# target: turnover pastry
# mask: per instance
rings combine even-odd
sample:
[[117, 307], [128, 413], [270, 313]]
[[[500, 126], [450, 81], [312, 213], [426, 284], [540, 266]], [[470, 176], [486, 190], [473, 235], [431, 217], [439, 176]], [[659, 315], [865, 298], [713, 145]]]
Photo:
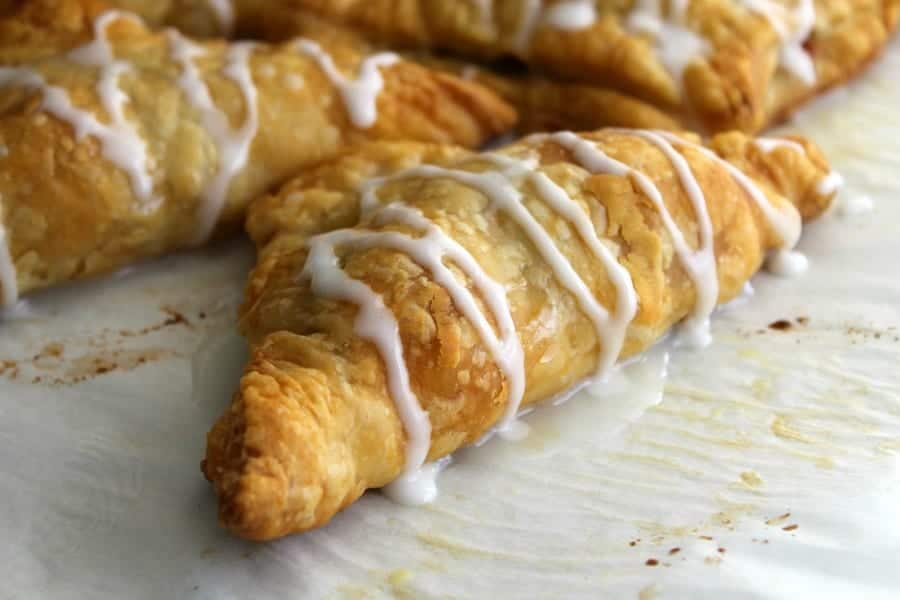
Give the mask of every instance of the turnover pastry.
[[899, 0], [857, 0], [849, 3], [824, 0], [642, 0], [615, 2], [595, 0], [360, 0], [274, 0], [265, 10], [283, 12], [266, 23], [275, 36], [290, 31], [289, 11], [307, 10], [396, 45], [454, 50], [485, 58], [513, 56], [552, 74], [590, 84], [609, 86], [650, 101], [681, 119], [683, 123], [717, 131], [737, 128], [751, 133], [787, 115], [797, 105], [819, 91], [848, 79], [859, 70], [882, 48], [900, 13]]
[[210, 431], [204, 470], [220, 497], [220, 521], [241, 536], [260, 541], [322, 525], [368, 489], [390, 485], [399, 494], [428, 493], [416, 484], [426, 478], [422, 466], [481, 438], [490, 428], [509, 428], [522, 406], [571, 391], [587, 379], [603, 377], [617, 361], [647, 348], [679, 322], [685, 339], [704, 343], [713, 307], [734, 297], [771, 252], [787, 253], [800, 237], [801, 220], [815, 217], [828, 206], [837, 182], [818, 150], [802, 138], [757, 141], [740, 133], [720, 134], [704, 147], [693, 136], [643, 130], [609, 130], [583, 135], [566, 132], [533, 136], [497, 152], [479, 154], [420, 144], [375, 143], [305, 174], [251, 207], [247, 228], [259, 248], [259, 260], [249, 282], [239, 324], [251, 344], [251, 358], [231, 406]]
[[[252, 43], [194, 42], [173, 30], [151, 32], [133, 15], [116, 11], [103, 12], [90, 0], [45, 0], [29, 3], [19, 16], [1, 25], [17, 33], [15, 47], [0, 44], [0, 90], [0, 286], [5, 304], [14, 302], [18, 294], [72, 279], [101, 273], [175, 249], [201, 244], [212, 236], [239, 228], [248, 202], [305, 166], [330, 158], [349, 145], [368, 139], [410, 139], [475, 146], [508, 129], [516, 118], [513, 110], [493, 93], [475, 84], [404, 61], [389, 53], [365, 55], [352, 45], [297, 39], [277, 46]], [[64, 36], [40, 26], [56, 7], [67, 20]], [[21, 50], [33, 51], [38, 58], [27, 62]]]

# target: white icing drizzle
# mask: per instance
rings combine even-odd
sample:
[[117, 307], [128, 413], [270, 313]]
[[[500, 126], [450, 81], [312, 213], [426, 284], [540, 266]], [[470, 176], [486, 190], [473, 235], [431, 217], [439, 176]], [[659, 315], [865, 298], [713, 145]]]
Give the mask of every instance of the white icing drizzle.
[[494, 30], [494, 25], [493, 20], [494, 16], [493, 7], [493, 0], [470, 0], [473, 5], [477, 10], [481, 24], [485, 29]]
[[778, 2], [771, 0], [742, 0], [743, 4], [751, 11], [761, 15], [769, 22], [781, 41], [780, 64], [787, 71], [808, 85], [814, 84], [817, 78], [814, 61], [803, 45], [813, 32], [816, 16], [814, 0], [797, 0], [791, 9]]
[[[0, 67], [0, 87], [12, 84], [16, 84], [40, 90], [44, 94], [41, 107], [49, 113], [70, 124], [73, 128], [76, 140], [80, 141], [89, 135], [96, 137], [101, 143], [101, 149], [104, 157], [127, 173], [133, 190], [141, 201], [139, 209], [147, 213], [151, 212], [159, 206], [160, 198], [152, 196], [153, 182], [145, 167], [149, 161], [146, 150], [146, 145], [129, 124], [103, 124], [91, 113], [73, 105], [67, 91], [61, 87], [49, 84], [36, 72], [17, 67], [12, 68]], [[117, 76], [118, 70], [107, 69], [106, 84], [111, 81], [110, 74]]]
[[[779, 148], [787, 148], [801, 154], [806, 154], [805, 148], [800, 144], [791, 140], [776, 138], [757, 138], [755, 141], [756, 146], [765, 153], [769, 153]], [[844, 179], [838, 172], [830, 171], [817, 183], [816, 190], [817, 194], [822, 195], [830, 195], [840, 190], [844, 183]]]
[[294, 44], [294, 48], [315, 60], [332, 84], [338, 89], [354, 126], [363, 129], [371, 127], [377, 119], [377, 98], [385, 83], [378, 68], [393, 65], [399, 61], [399, 56], [390, 52], [381, 52], [368, 57], [361, 63], [356, 79], [348, 79], [337, 69], [331, 56], [321, 48], [319, 44], [311, 40], [300, 38]]
[[0, 212], [0, 286], [2, 286], [2, 295], [0, 307], [11, 308], [15, 306], [18, 299], [18, 288], [16, 267], [11, 255], [9, 241], [7, 231], [3, 223], [3, 219], [6, 215]]
[[681, 326], [682, 333], [687, 334], [683, 337], [692, 347], [702, 347], [711, 343], [710, 326], [710, 317], [717, 304], [719, 292], [717, 268], [714, 245], [714, 231], [705, 196], [688, 162], [668, 141], [652, 132], [637, 130], [629, 133], [652, 143], [664, 153], [677, 172], [683, 188], [690, 198], [699, 230], [700, 243], [697, 251], [691, 253], [685, 266], [697, 290], [697, 299], [692, 316], [685, 320]]
[[712, 228], [704, 197], [688, 164], [666, 141], [659, 133], [636, 130], [622, 130], [623, 134], [641, 137], [656, 145], [665, 153], [678, 172], [682, 185], [691, 198], [700, 229], [701, 247], [696, 253], [691, 249], [668, 209], [660, 191], [650, 178], [643, 173], [608, 156], [593, 143], [570, 132], [561, 132], [544, 137], [569, 150], [577, 162], [592, 172], [610, 174], [624, 177], [632, 176], [647, 198], [652, 202], [672, 241], [676, 254], [697, 289], [697, 299], [692, 316], [685, 323], [685, 341], [694, 346], [702, 346], [709, 343], [709, 317], [715, 307], [718, 294], [718, 284], [712, 236]]
[[692, 148], [699, 152], [725, 169], [729, 174], [748, 195], [760, 209], [771, 227], [781, 237], [782, 247], [786, 249], [791, 249], [795, 247], [800, 238], [802, 223], [799, 212], [793, 204], [787, 202], [781, 210], [772, 205], [760, 187], [750, 178], [739, 169], [709, 149], [697, 144], [688, 141], [668, 132], [658, 131], [656, 133], [674, 144]]
[[629, 271], [621, 265], [611, 251], [600, 239], [591, 217], [557, 184], [544, 173], [536, 172], [531, 177], [531, 181], [541, 197], [555, 212], [567, 220], [591, 251], [595, 258], [601, 262], [616, 291], [616, 309], [613, 315], [607, 314], [598, 324], [598, 335], [602, 341], [595, 379], [604, 380], [614, 365], [624, 344], [627, 328], [637, 312], [638, 304], [637, 295]]
[[[374, 212], [370, 200], [364, 207], [363, 217], [370, 213], [374, 224], [401, 223], [412, 227], [423, 233], [422, 237], [414, 238], [394, 232], [372, 234], [381, 246], [403, 251], [431, 272], [436, 282], [447, 290], [455, 305], [472, 324], [510, 384], [509, 396], [512, 400], [508, 405], [504, 421], [510, 421], [514, 418], [524, 392], [525, 385], [524, 354], [516, 329], [504, 287], [489, 276], [469, 252], [414, 208], [398, 203], [393, 203]], [[468, 288], [460, 283], [449, 268], [442, 262], [445, 257], [453, 261], [470, 280], [491, 312], [500, 332], [498, 336], [482, 313], [474, 296]], [[375, 194], [375, 188], [369, 187], [370, 194]]]
[[591, 26], [596, 22], [597, 14], [594, 0], [564, 0], [549, 7], [544, 14], [544, 21], [549, 27], [567, 31], [585, 29]]
[[837, 172], [831, 171], [817, 183], [816, 190], [817, 194], [822, 195], [830, 195], [835, 193], [840, 190], [844, 183], [843, 177]]
[[[784, 210], [777, 209], [768, 200], [764, 192], [746, 175], [736, 167], [707, 148], [688, 142], [667, 132], [656, 132], [672, 141], [694, 148], [726, 169], [734, 180], [740, 185], [762, 211], [770, 226], [781, 237], [782, 247], [771, 252], [765, 263], [766, 269], [772, 273], [781, 276], [796, 276], [806, 271], [808, 267], [808, 260], [803, 254], [793, 251], [799, 240], [802, 227], [802, 221], [799, 212], [793, 204], [787, 203]], [[789, 140], [766, 139], [760, 147], [773, 149], [780, 146], [792, 148], [796, 146], [803, 152], [803, 147]]]
[[[373, 289], [343, 273], [336, 252], [337, 247], [362, 250], [376, 247], [389, 248], [405, 253], [431, 273], [435, 282], [444, 287], [461, 313], [471, 322], [509, 382], [509, 398], [500, 429], [513, 425], [525, 387], [524, 357], [504, 287], [484, 272], [473, 256], [419, 211], [395, 199], [383, 207], [376, 193], [386, 182], [410, 178], [448, 178], [483, 193], [493, 209], [502, 211], [524, 232], [563, 288], [570, 292], [597, 332], [599, 349], [598, 369], [591, 379], [596, 382], [611, 370], [624, 344], [627, 327], [637, 312], [637, 295], [630, 275], [596, 233], [593, 211], [585, 210], [545, 173], [536, 170], [537, 160], [487, 153], [472, 160], [491, 164], [495, 169], [480, 172], [427, 165], [414, 167], [393, 176], [365, 181], [360, 189], [361, 224], [379, 225], [394, 223], [409, 226], [416, 234], [348, 228], [316, 236], [309, 240], [309, 255], [301, 276], [309, 280], [313, 293], [358, 304], [355, 326], [357, 333], [375, 344], [386, 366], [390, 393], [396, 404], [408, 437], [406, 470], [387, 493], [417, 502], [429, 501], [434, 495], [433, 472], [421, 469], [430, 443], [431, 423], [410, 387], [397, 320]], [[718, 297], [712, 225], [703, 193], [686, 159], [674, 149], [675, 143], [705, 150], [665, 132], [621, 131], [625, 135], [635, 135], [657, 146], [672, 164], [694, 208], [700, 239], [698, 250], [691, 250], [668, 210], [656, 185], [643, 173], [606, 155], [593, 143], [570, 132], [532, 136], [532, 140], [548, 140], [567, 148], [579, 164], [589, 171], [631, 177], [657, 209], [679, 257], [698, 288], [698, 298], [692, 319], [702, 330]], [[616, 290], [616, 312], [610, 315], [537, 219], [526, 207], [519, 188], [529, 182], [538, 196], [549, 209], [569, 223], [595, 257], [601, 261]], [[767, 199], [751, 180], [735, 169], [727, 169], [756, 201], [769, 204]], [[457, 279], [444, 260], [449, 259], [469, 278], [472, 290]], [[480, 308], [472, 291], [476, 290], [498, 326], [496, 333]], [[786, 220], [769, 205], [776, 228]], [[704, 155], [723, 165], [729, 165], [709, 150]]]
[[[610, 324], [610, 315], [555, 243], [550, 235], [525, 206], [522, 195], [512, 182], [529, 178], [543, 200], [561, 216], [571, 223], [595, 254], [601, 258], [614, 282], [621, 285], [623, 281], [634, 294], [630, 276], [598, 239], [589, 216], [557, 185], [545, 175], [532, 172], [536, 165], [533, 161], [526, 161], [499, 154], [485, 154], [478, 158], [495, 165], [503, 170], [477, 173], [425, 165], [407, 170], [397, 177], [449, 178], [480, 191], [490, 200], [492, 208], [501, 210], [523, 230], [544, 260], [551, 268], [560, 284], [573, 295], [581, 309], [594, 325], [601, 343], [598, 376], [604, 374], [617, 358], [627, 325], [636, 310], [636, 298], [629, 298], [626, 292], [619, 295], [622, 300], [619, 318]], [[510, 393], [506, 415], [499, 427], [504, 428], [514, 419], [521, 402], [521, 397]], [[511, 381], [511, 389], [525, 389], [523, 385]], [[372, 203], [370, 195], [363, 205]]]
[[564, 0], [545, 8], [543, 0], [520, 0], [518, 5], [521, 12], [519, 21], [511, 40], [511, 49], [520, 56], [524, 56], [528, 54], [535, 32], [540, 24], [551, 28], [567, 31], [574, 31], [589, 28], [596, 22], [597, 14], [594, 0]]
[[[364, 183], [361, 189], [361, 212], [374, 223], [401, 222], [423, 232], [422, 238], [414, 238], [395, 232], [368, 232], [347, 229], [341, 245], [359, 248], [376, 246], [389, 247], [405, 252], [430, 271], [436, 282], [445, 287], [456, 305], [476, 329], [499, 367], [507, 377], [510, 386], [506, 412], [499, 426], [502, 431], [513, 423], [524, 393], [525, 382], [524, 357], [504, 288], [485, 274], [472, 256], [417, 211], [396, 202], [382, 208], [378, 207], [377, 190], [388, 179], [375, 179]], [[598, 238], [589, 214], [583, 210], [558, 186], [545, 176], [534, 176], [535, 188], [550, 206], [568, 220], [594, 253], [601, 258], [617, 288], [617, 314], [612, 319], [545, 230], [522, 203], [522, 196], [511, 180], [524, 180], [536, 165], [532, 162], [500, 155], [486, 155], [479, 158], [502, 168], [502, 172], [471, 172], [426, 165], [410, 169], [389, 179], [417, 177], [452, 179], [479, 190], [487, 196], [493, 207], [503, 211], [523, 229], [563, 286], [575, 297], [581, 308], [597, 327], [601, 347], [598, 374], [602, 374], [614, 364], [623, 343], [626, 328], [636, 312], [637, 300], [630, 276]], [[468, 288], [459, 283], [443, 262], [444, 257], [450, 258], [467, 276], [493, 314], [500, 333], [496, 336]], [[395, 375], [402, 370], [396, 362], [402, 359], [402, 351], [396, 349], [399, 339], [390, 342], [394, 349], [389, 349], [383, 340], [377, 343], [392, 379], [405, 380]], [[412, 414], [410, 406], [415, 399], [410, 390], [395, 385], [393, 392], [400, 414]], [[424, 457], [411, 442], [404, 478], [414, 480]], [[314, 279], [322, 268], [340, 269], [336, 258], [329, 263], [315, 257], [307, 262], [303, 272]], [[404, 419], [404, 425], [411, 440], [421, 440], [426, 434], [421, 422]], [[347, 299], [363, 294], [357, 290], [319, 289], [313, 291]], [[311, 246], [321, 247], [323, 243], [320, 236], [311, 240]], [[334, 281], [340, 276], [330, 273], [326, 281]], [[333, 254], [336, 243], [331, 242], [330, 249]]]
[[634, 8], [626, 19], [626, 26], [630, 31], [651, 36], [654, 40], [654, 48], [660, 61], [680, 87], [683, 72], [688, 65], [698, 57], [705, 56], [711, 50], [708, 41], [685, 26], [685, 17], [688, 0], [672, 0], [669, 4], [669, 13], [667, 18], [663, 13], [663, 0], [637, 0]]
[[[375, 195], [377, 188], [384, 180], [369, 180], [362, 193], [363, 218], [370, 217], [372, 224], [399, 223], [412, 227], [422, 233], [421, 237], [413, 237], [397, 232], [370, 232], [349, 246], [356, 249], [375, 247], [391, 248], [405, 253], [431, 272], [435, 281], [447, 290], [455, 305], [473, 325], [510, 383], [509, 397], [520, 400], [524, 392], [524, 354], [517, 333], [504, 287], [491, 278], [469, 252], [414, 208], [400, 203], [379, 207]], [[480, 309], [471, 291], [457, 280], [454, 274], [442, 261], [448, 257], [468, 277], [493, 315], [500, 333], [496, 334]], [[514, 415], [516, 410], [507, 410]]]
[[518, 26], [512, 38], [512, 49], [520, 55], [525, 55], [528, 53], [534, 33], [541, 18], [542, 6], [543, 0], [521, 0], [519, 3], [521, 14]]
[[410, 385], [409, 373], [404, 360], [398, 322], [391, 311], [384, 304], [380, 296], [364, 283], [348, 276], [340, 266], [335, 247], [354, 244], [366, 233], [350, 229], [343, 229], [311, 237], [308, 242], [309, 253], [300, 277], [309, 281], [313, 294], [353, 303], [359, 307], [353, 327], [359, 336], [372, 342], [379, 351], [386, 368], [388, 389], [397, 409], [407, 435], [405, 477], [413, 478], [426, 459], [430, 444], [431, 426], [428, 415], [422, 408]]
[[223, 34], [227, 35], [231, 34], [234, 28], [235, 19], [234, 8], [232, 0], [208, 0], [208, 5], [213, 12], [220, 30]]
[[801, 154], [805, 154], [805, 149], [798, 143], [791, 140], [779, 138], [769, 138], [759, 137], [754, 140], [755, 145], [764, 153], [770, 153], [779, 148], [787, 148], [792, 150]]
[[190, 41], [176, 31], [168, 30], [168, 36], [173, 60], [179, 64], [182, 70], [177, 82], [189, 101], [200, 114], [202, 124], [216, 145], [218, 160], [216, 172], [201, 192], [202, 203], [198, 211], [198, 224], [192, 242], [198, 244], [205, 242], [215, 227], [226, 201], [229, 187], [232, 180], [246, 165], [252, 143], [256, 135], [259, 125], [257, 98], [258, 90], [254, 84], [249, 66], [249, 57], [253, 47], [250, 43], [238, 43], [230, 45], [225, 57], [226, 65], [222, 72], [239, 87], [245, 106], [245, 116], [243, 124], [237, 129], [232, 128], [225, 112], [215, 105], [208, 89], [193, 59], [205, 53], [204, 48]]
[[153, 166], [145, 142], [135, 127], [125, 116], [124, 107], [131, 99], [119, 88], [118, 81], [121, 75], [131, 70], [131, 65], [125, 61], [115, 59], [112, 47], [107, 37], [107, 29], [112, 22], [123, 18], [140, 23], [139, 19], [132, 14], [119, 11], [106, 11], [94, 21], [95, 40], [70, 52], [68, 56], [73, 61], [99, 68], [97, 94], [110, 120], [109, 124], [102, 124], [91, 114], [73, 107], [64, 89], [46, 85], [41, 78], [36, 86], [44, 89], [44, 107], [50, 112], [72, 124], [78, 140], [89, 134], [101, 140], [104, 156], [109, 160], [127, 172], [134, 192], [140, 201], [141, 210], [148, 213], [157, 209], [162, 199], [153, 194], [154, 181], [147, 168]]

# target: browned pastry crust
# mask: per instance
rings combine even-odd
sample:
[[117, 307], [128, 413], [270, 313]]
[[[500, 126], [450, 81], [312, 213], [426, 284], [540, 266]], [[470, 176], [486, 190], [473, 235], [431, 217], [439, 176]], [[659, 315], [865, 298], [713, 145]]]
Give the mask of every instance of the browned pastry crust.
[[466, 79], [480, 84], [492, 90], [516, 107], [519, 118], [516, 127], [517, 131], [524, 133], [566, 130], [590, 130], [607, 127], [618, 127], [672, 130], [682, 129], [676, 119], [648, 103], [612, 89], [561, 81], [534, 74], [512, 74], [464, 62], [435, 57], [418, 53], [410, 57], [429, 67], [448, 71]]
[[[183, 68], [173, 60], [167, 33], [155, 33], [129, 19], [117, 19], [108, 29], [116, 57], [131, 66], [118, 82], [128, 97], [126, 116], [147, 146], [155, 192], [162, 200], [158, 209], [144, 215], [127, 173], [104, 157], [101, 141], [92, 135], [76, 139], [72, 124], [46, 109], [42, 92], [12, 76], [0, 90], [0, 199], [0, 223], [4, 223], [21, 293], [69, 280], [110, 271], [133, 262], [195, 243], [201, 192], [217, 171], [220, 150], [197, 109], [177, 83]], [[239, 228], [249, 201], [304, 167], [329, 158], [355, 143], [375, 139], [412, 139], [476, 147], [512, 126], [515, 111], [491, 92], [470, 82], [405, 61], [380, 68], [385, 84], [377, 99], [377, 120], [368, 130], [353, 125], [341, 96], [317, 63], [288, 45], [257, 44], [249, 55], [250, 72], [258, 94], [259, 125], [245, 165], [232, 179], [215, 230], [219, 235]], [[107, 121], [97, 93], [98, 68], [73, 62], [66, 53], [92, 40], [97, 4], [89, 0], [35, 0], [19, 16], [0, 24], [0, 31], [16, 32], [14, 45], [0, 45], [0, 63], [39, 73], [48, 83], [62, 87], [74, 105]], [[236, 129], [245, 121], [247, 112], [238, 85], [222, 72], [231, 44], [216, 41], [202, 43], [202, 55], [194, 61], [213, 99]], [[335, 43], [326, 47], [340, 70], [354, 74], [365, 54], [352, 44]]]
[[[307, 173], [251, 207], [247, 228], [259, 248], [259, 261], [250, 278], [239, 324], [251, 344], [251, 358], [232, 404], [211, 430], [203, 469], [220, 498], [220, 522], [244, 538], [264, 540], [320, 526], [367, 490], [389, 484], [404, 468], [406, 435], [386, 383], [385, 365], [374, 345], [354, 332], [355, 305], [318, 296], [300, 274], [306, 260], [309, 236], [339, 227], [415, 232], [401, 224], [360, 223], [358, 189], [362, 180], [420, 162], [446, 165], [476, 173], [492, 166], [468, 152], [425, 145], [375, 143]], [[526, 404], [548, 398], [593, 372], [603, 341], [520, 228], [500, 211], [487, 210], [488, 197], [454, 179], [411, 176], [388, 182], [378, 194], [383, 203], [401, 201], [419, 210], [462, 246], [507, 290], [513, 317], [525, 354]], [[503, 414], [511, 386], [474, 328], [431, 274], [406, 254], [384, 248], [356, 249], [338, 250], [342, 271], [376, 291], [397, 321], [412, 388], [433, 424], [429, 460], [441, 457], [480, 438]], [[499, 152], [507, 156], [537, 155], [541, 170], [591, 215], [602, 206], [606, 217], [598, 232], [613, 248], [634, 282], [639, 309], [627, 332], [620, 359], [644, 350], [690, 312], [698, 296], [655, 209], [632, 177], [589, 173], [574, 162], [570, 152], [552, 140], [525, 140]], [[720, 303], [733, 298], [780, 239], [754, 202], [721, 165], [695, 150], [680, 148], [705, 193], [714, 233]], [[807, 220], [823, 212], [831, 198], [816, 191], [829, 168], [819, 152], [803, 139], [804, 153], [782, 146], [767, 154], [742, 133], [714, 137], [709, 147], [755, 180], [776, 208], [793, 203]], [[636, 165], [660, 188], [667, 206], [692, 248], [699, 243], [692, 206], [669, 159], [653, 144], [627, 133], [603, 130], [585, 137], [625, 164]], [[615, 285], [581, 238], [559, 215], [545, 209], [533, 187], [519, 182], [524, 204], [548, 232], [595, 296], [609, 310], [616, 303]]]
[[228, 37], [236, 32], [232, 30], [234, 26], [233, 0], [223, 3], [226, 8], [230, 8], [226, 14], [221, 14], [215, 9], [214, 0], [105, 0], [107, 6], [131, 12], [141, 17], [148, 26], [155, 28], [170, 26], [177, 28], [187, 35], [194, 37]]
[[[442, 48], [488, 59], [512, 54], [550, 75], [615, 89], [656, 105], [687, 126], [699, 127], [711, 132], [735, 129], [753, 133], [785, 117], [804, 101], [857, 75], [879, 52], [897, 23], [900, 0], [815, 0], [816, 20], [814, 30], [804, 45], [813, 60], [817, 77], [811, 86], [778, 66], [781, 44], [775, 30], [766, 18], [731, 0], [692, 0], [686, 13], [686, 26], [706, 39], [713, 47], [706, 57], [699, 57], [685, 69], [681, 83], [667, 71], [645, 35], [630, 32], [625, 22], [635, 3], [595, 2], [600, 16], [589, 29], [570, 31], [538, 26], [527, 49], [517, 47], [514, 41], [527, 3], [516, 0], [493, 0], [493, 17], [486, 23], [473, 2], [432, 0], [277, 0], [263, 9], [272, 17], [255, 17], [269, 35], [276, 37], [290, 34], [292, 18], [302, 25], [308, 11], [394, 45], [422, 48]], [[773, 4], [791, 7], [795, 2], [775, 0]], [[563, 0], [546, 0], [548, 6]]]

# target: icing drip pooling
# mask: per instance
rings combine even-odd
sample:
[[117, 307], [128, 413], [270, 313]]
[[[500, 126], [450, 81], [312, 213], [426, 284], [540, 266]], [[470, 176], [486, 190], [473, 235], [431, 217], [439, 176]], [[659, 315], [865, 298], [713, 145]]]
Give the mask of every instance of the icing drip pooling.
[[136, 16], [118, 11], [107, 11], [94, 21], [95, 40], [72, 51], [69, 56], [74, 62], [99, 67], [99, 79], [97, 85], [98, 96], [111, 122], [108, 126], [101, 124], [92, 114], [73, 108], [63, 88], [43, 85], [45, 94], [44, 104], [48, 111], [72, 123], [79, 141], [86, 135], [94, 135], [102, 141], [104, 156], [128, 173], [134, 193], [140, 200], [140, 208], [147, 213], [152, 212], [159, 206], [161, 199], [153, 194], [154, 182], [147, 168], [153, 166], [152, 159], [148, 156], [146, 144], [134, 125], [125, 117], [124, 108], [130, 99], [119, 87], [118, 82], [121, 75], [131, 70], [131, 65], [125, 61], [115, 59], [111, 45], [107, 37], [107, 30], [111, 23], [120, 19], [126, 19], [141, 23]]
[[298, 39], [294, 45], [295, 49], [315, 60], [327, 77], [338, 90], [348, 111], [351, 121], [356, 128], [366, 129], [372, 126], [377, 119], [377, 98], [385, 83], [378, 68], [393, 65], [400, 60], [395, 53], [383, 52], [370, 56], [362, 62], [356, 79], [348, 79], [337, 69], [331, 56], [314, 41], [306, 39]]
[[[395, 198], [383, 206], [376, 192], [387, 182], [411, 178], [450, 179], [483, 193], [493, 210], [501, 211], [521, 229], [558, 281], [573, 297], [596, 330], [599, 353], [597, 371], [583, 385], [603, 380], [614, 366], [624, 344], [627, 327], [636, 314], [638, 297], [629, 273], [598, 234], [591, 214], [540, 169], [536, 159], [488, 153], [470, 159], [472, 167], [485, 162], [490, 169], [479, 171], [421, 165], [389, 177], [369, 180], [360, 187], [361, 225], [401, 224], [412, 229], [415, 233], [362, 229], [342, 229], [309, 238], [310, 255], [300, 277], [309, 280], [313, 293], [354, 303], [359, 307], [354, 328], [360, 336], [373, 341], [385, 364], [389, 388], [407, 435], [407, 457], [403, 475], [390, 486], [388, 493], [408, 501], [427, 502], [434, 497], [433, 471], [421, 470], [430, 444], [431, 423], [410, 386], [398, 323], [379, 295], [362, 282], [349, 277], [341, 268], [337, 249], [364, 250], [379, 247], [402, 252], [430, 272], [433, 280], [447, 291], [455, 305], [476, 330], [510, 385], [506, 413], [497, 428], [503, 429], [513, 424], [525, 390], [524, 356], [504, 286], [485, 273], [473, 256], [418, 210]], [[688, 323], [702, 332], [694, 337], [705, 341], [707, 322], [718, 295], [712, 225], [702, 190], [686, 159], [674, 148], [679, 145], [692, 148], [723, 165], [731, 165], [708, 150], [664, 132], [622, 130], [619, 134], [640, 137], [660, 149], [671, 163], [693, 207], [699, 230], [698, 250], [691, 250], [670, 214], [658, 188], [647, 175], [606, 155], [595, 143], [568, 132], [532, 136], [532, 140], [553, 142], [569, 150], [577, 163], [590, 172], [631, 177], [656, 208], [676, 248], [676, 253], [697, 287], [697, 303]], [[567, 222], [603, 266], [616, 291], [616, 313], [610, 314], [526, 204], [521, 188], [528, 184], [545, 207]], [[764, 214], [772, 220], [771, 226], [783, 232], [786, 246], [797, 241], [788, 228], [793, 221], [770, 205], [764, 193], [745, 175], [733, 167], [727, 170], [755, 201], [765, 203]], [[474, 289], [492, 315], [499, 331], [495, 333], [474, 295]], [[448, 258], [469, 280], [472, 290], [443, 263]]]
[[193, 43], [174, 30], [167, 31], [172, 57], [180, 66], [182, 70], [177, 82], [193, 106], [200, 114], [203, 125], [217, 147], [218, 164], [215, 174], [205, 186], [201, 194], [202, 203], [199, 209], [199, 223], [192, 240], [193, 244], [201, 244], [209, 238], [223, 210], [231, 181], [245, 167], [259, 124], [257, 99], [258, 91], [254, 84], [249, 66], [249, 57], [253, 47], [251, 43], [237, 43], [230, 46], [225, 58], [223, 73], [239, 87], [245, 105], [245, 118], [240, 128], [233, 130], [226, 113], [214, 104], [209, 91], [193, 59], [206, 53], [203, 47]]

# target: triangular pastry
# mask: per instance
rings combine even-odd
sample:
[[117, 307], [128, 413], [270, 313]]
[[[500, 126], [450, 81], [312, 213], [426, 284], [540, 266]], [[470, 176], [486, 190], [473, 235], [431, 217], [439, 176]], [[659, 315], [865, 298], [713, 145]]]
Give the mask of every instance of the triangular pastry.
[[803, 138], [755, 140], [740, 133], [721, 134], [704, 147], [692, 136], [642, 130], [607, 130], [581, 135], [565, 132], [532, 136], [499, 151], [477, 154], [459, 149], [408, 143], [374, 143], [308, 172], [252, 206], [247, 227], [260, 252], [250, 280], [239, 323], [251, 346], [251, 357], [231, 406], [210, 431], [204, 470], [219, 495], [221, 522], [242, 537], [264, 540], [321, 526], [368, 489], [391, 485], [395, 493], [428, 493], [415, 485], [424, 477], [421, 467], [483, 437], [491, 428], [511, 428], [520, 407], [573, 391], [586, 380], [603, 377], [620, 360], [646, 349], [678, 323], [686, 340], [704, 344], [713, 307], [735, 297], [771, 251], [784, 258], [800, 236], [801, 220], [815, 217], [828, 206], [838, 181], [817, 149]]
[[613, 88], [653, 103], [677, 117], [684, 125], [713, 132], [734, 129], [753, 132], [781, 119], [808, 98], [857, 74], [883, 47], [900, 14], [900, 0], [859, 0], [852, 3], [823, 0], [643, 0], [612, 2], [597, 0], [366, 0], [275, 0], [264, 4], [249, 0], [235, 0], [236, 11], [259, 23], [275, 38], [289, 34], [307, 11], [396, 46], [450, 50], [482, 58], [515, 57], [547, 73], [579, 82]]
[[73, 279], [106, 272], [171, 250], [198, 245], [214, 235], [238, 229], [249, 201], [304, 167], [329, 158], [355, 143], [374, 139], [408, 139], [476, 147], [510, 128], [516, 116], [512, 108], [487, 89], [384, 53], [366, 55], [353, 45], [298, 39], [278, 45], [193, 41], [172, 30], [152, 32], [131, 14], [109, 10], [90, 0], [37, 0], [0, 26], [6, 44], [0, 43], [0, 285], [4, 302], [11, 305], [19, 294]]

